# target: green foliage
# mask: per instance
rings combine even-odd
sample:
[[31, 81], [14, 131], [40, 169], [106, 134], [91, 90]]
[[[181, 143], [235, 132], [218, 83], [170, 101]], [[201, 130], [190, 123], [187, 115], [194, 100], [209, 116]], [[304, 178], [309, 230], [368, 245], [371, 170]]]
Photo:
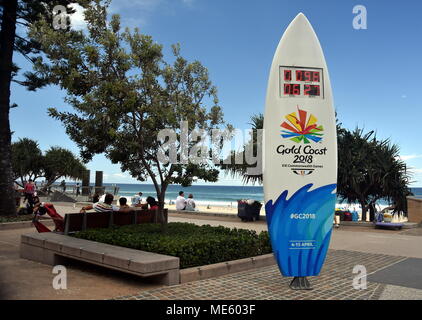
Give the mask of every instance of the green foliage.
[[[257, 130], [263, 129], [264, 123], [264, 117], [262, 113], [255, 115], [254, 114], [251, 118], [252, 133], [250, 139], [240, 152], [232, 152], [230, 156], [230, 161], [227, 160], [228, 164], [221, 164], [220, 166], [225, 172], [233, 177], [242, 176], [244, 184], [250, 183], [254, 184], [256, 183], [263, 184], [263, 174], [258, 174], [254, 175], [248, 174], [248, 169], [256, 167], [256, 164], [249, 165], [245, 159], [245, 153], [247, 148], [254, 150], [254, 154], [258, 154], [257, 150], [259, 150], [258, 146], [262, 145], [262, 141], [260, 141], [257, 134]], [[242, 164], [237, 164], [235, 159], [239, 157], [243, 159]]]
[[12, 144], [12, 160], [13, 178], [16, 179], [20, 178], [20, 181], [23, 186], [24, 176], [35, 181], [37, 178], [42, 176], [43, 168], [42, 170], [43, 160], [43, 156], [38, 144], [36, 141], [27, 138], [23, 138]]
[[13, 53], [16, 52], [21, 54], [31, 63], [39, 59], [42, 55], [39, 43], [26, 34], [28, 27], [42, 16], [50, 25], [52, 21], [52, 10], [55, 5], [62, 5], [66, 6], [71, 3], [77, 3], [83, 6], [87, 0], [67, 1], [69, 0], [0, 0], [0, 94], [0, 189], [2, 193], [0, 200], [0, 215], [5, 215], [9, 214], [15, 210], [13, 195], [13, 171], [11, 163], [12, 161], [11, 135], [9, 118], [10, 108], [17, 107], [16, 103], [10, 102], [11, 86], [12, 81], [25, 86], [29, 89], [33, 90], [41, 87], [48, 83], [41, 77], [29, 77], [24, 81], [18, 80], [19, 66], [14, 63]]
[[34, 216], [31, 214], [27, 215], [18, 215], [4, 216], [0, 216], [0, 223], [19, 222], [26, 221], [30, 221], [32, 220]]
[[47, 185], [51, 184], [63, 177], [68, 177], [78, 179], [82, 179], [86, 170], [87, 170], [84, 164], [70, 151], [66, 149], [59, 147], [52, 147], [45, 152], [43, 164], [44, 172], [44, 176], [47, 181]]
[[23, 138], [12, 144], [12, 164], [14, 179], [19, 179], [23, 187], [24, 180], [31, 179], [34, 181], [38, 178], [43, 177], [47, 180], [46, 188], [60, 178], [65, 177], [81, 179], [86, 169], [85, 165], [69, 150], [59, 147], [52, 147], [45, 152], [44, 156], [36, 141], [27, 138]]
[[361, 129], [356, 129], [353, 131], [342, 129], [338, 131], [338, 170], [339, 168], [337, 193], [344, 200], [350, 203], [360, 202], [364, 215], [370, 205], [383, 198], [396, 204], [396, 211], [406, 211], [406, 196], [411, 194], [408, 186], [410, 182], [410, 175], [404, 162], [399, 158], [399, 147], [391, 143], [389, 139], [382, 140], [378, 140], [373, 131], [366, 133]]
[[115, 14], [107, 21], [107, 3], [97, 0], [86, 7], [85, 18], [88, 27], [86, 32], [79, 31], [61, 32], [52, 29], [46, 20], [33, 25], [30, 36], [40, 43], [46, 59], [38, 59], [31, 77], [37, 76], [61, 87], [67, 92], [66, 100], [73, 108], [74, 112], [63, 112], [54, 108], [49, 109], [50, 115], [63, 123], [69, 136], [80, 147], [82, 159], [88, 161], [96, 154], [104, 153], [113, 163], [119, 163], [123, 172], [127, 171], [141, 182], [150, 177], [155, 186], [160, 204], [163, 202], [167, 186], [172, 183], [180, 183], [186, 186], [191, 184], [195, 176], [206, 181], [216, 181], [219, 173], [210, 162], [197, 165], [160, 163], [157, 155], [163, 143], [156, 138], [160, 129], [173, 129], [180, 139], [181, 131], [180, 127], [181, 121], [188, 121], [190, 130], [197, 128], [210, 131], [223, 123], [221, 109], [218, 104], [217, 91], [209, 79], [208, 70], [198, 61], [189, 62], [181, 56], [179, 45], [173, 46], [173, 63], [166, 62], [163, 57], [162, 46], [154, 41], [151, 36], [140, 33], [137, 28], [133, 31], [120, 29], [120, 18]]
[[163, 234], [159, 225], [155, 224], [150, 224], [132, 225], [109, 229], [95, 229], [79, 232], [75, 235], [76, 237], [108, 244], [179, 257], [181, 268], [186, 268], [251, 257], [269, 253], [272, 253], [267, 232], [263, 232], [259, 235], [254, 231], [242, 229], [232, 229], [220, 226], [218, 227], [213, 227], [209, 225], [199, 226], [187, 223], [168, 223], [166, 233]]

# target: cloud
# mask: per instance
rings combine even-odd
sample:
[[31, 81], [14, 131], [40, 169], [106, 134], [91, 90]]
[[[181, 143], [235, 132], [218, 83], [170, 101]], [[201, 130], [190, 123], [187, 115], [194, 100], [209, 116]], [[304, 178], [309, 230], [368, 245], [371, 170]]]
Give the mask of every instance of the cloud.
[[161, 15], [173, 15], [175, 5], [178, 6], [182, 5], [184, 7], [192, 8], [196, 0], [177, 0], [177, 3], [173, 0], [116, 0], [111, 3], [109, 10], [111, 14], [121, 14], [122, 27], [138, 27], [147, 25], [152, 15], [158, 12]]
[[149, 12], [153, 11], [159, 6], [166, 1], [164, 0], [120, 0], [116, 1], [113, 1], [110, 6], [110, 11], [114, 13], [116, 13], [126, 9], [133, 9], [135, 8], [139, 10], [141, 10], [136, 13], [139, 15], [145, 12]]
[[400, 155], [400, 159], [404, 161], [406, 161], [415, 159], [422, 158], [422, 155]]
[[130, 176], [126, 174], [122, 173], [115, 173], [111, 176], [119, 178], [130, 178]]
[[182, 0], [182, 1], [185, 5], [192, 6], [193, 6], [193, 5], [196, 0]]
[[76, 12], [70, 15], [71, 27], [75, 30], [83, 30], [87, 28], [86, 21], [85, 23], [84, 16], [84, 8], [79, 5], [80, 4], [73, 3], [69, 5], [69, 7], [75, 10], [76, 10]]

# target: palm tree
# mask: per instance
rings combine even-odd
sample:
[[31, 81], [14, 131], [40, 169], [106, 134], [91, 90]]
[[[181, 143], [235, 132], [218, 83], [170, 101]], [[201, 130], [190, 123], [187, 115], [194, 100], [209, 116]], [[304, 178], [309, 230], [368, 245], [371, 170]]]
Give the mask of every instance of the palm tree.
[[[246, 184], [250, 183], [255, 184], [262, 184], [263, 180], [262, 174], [250, 175], [248, 173], [248, 169], [257, 166], [255, 165], [249, 165], [244, 161], [240, 164], [235, 164], [235, 159], [240, 155], [233, 150], [230, 156], [232, 158], [228, 162], [231, 164], [224, 164], [220, 165], [221, 169], [225, 170], [227, 174], [231, 175], [233, 177], [243, 177], [243, 183]], [[264, 117], [262, 113], [251, 116], [251, 122], [249, 123], [252, 127], [252, 134], [251, 138], [240, 153], [243, 160], [245, 160], [245, 153], [246, 148], [254, 148], [251, 150], [258, 150], [258, 144], [262, 145], [262, 141], [258, 141], [258, 130], [262, 130], [264, 122]]]

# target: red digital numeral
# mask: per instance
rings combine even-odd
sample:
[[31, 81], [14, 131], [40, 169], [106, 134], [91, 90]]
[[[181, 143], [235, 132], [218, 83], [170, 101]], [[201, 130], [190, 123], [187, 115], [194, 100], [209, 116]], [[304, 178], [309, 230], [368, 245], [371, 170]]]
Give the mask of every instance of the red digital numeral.
[[291, 70], [284, 70], [284, 80], [287, 81], [291, 81], [292, 79], [292, 74]]
[[296, 81], [313, 82], [320, 82], [320, 74], [319, 72], [307, 71], [301, 70], [297, 70], [296, 73]]
[[318, 85], [304, 85], [304, 95], [311, 96], [320, 96], [320, 86]]
[[284, 94], [287, 95], [300, 95], [300, 84], [284, 84]]
[[311, 72], [309, 71], [305, 71], [304, 74], [305, 81], [311, 81]]

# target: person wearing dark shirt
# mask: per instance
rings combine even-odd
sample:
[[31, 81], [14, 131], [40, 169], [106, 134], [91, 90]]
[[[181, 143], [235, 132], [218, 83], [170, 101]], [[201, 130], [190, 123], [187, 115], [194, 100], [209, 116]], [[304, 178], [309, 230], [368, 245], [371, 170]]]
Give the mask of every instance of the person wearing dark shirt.
[[148, 196], [150, 197], [147, 197], [146, 201], [148, 205], [150, 210], [154, 210], [158, 209], [158, 204], [154, 197]]

